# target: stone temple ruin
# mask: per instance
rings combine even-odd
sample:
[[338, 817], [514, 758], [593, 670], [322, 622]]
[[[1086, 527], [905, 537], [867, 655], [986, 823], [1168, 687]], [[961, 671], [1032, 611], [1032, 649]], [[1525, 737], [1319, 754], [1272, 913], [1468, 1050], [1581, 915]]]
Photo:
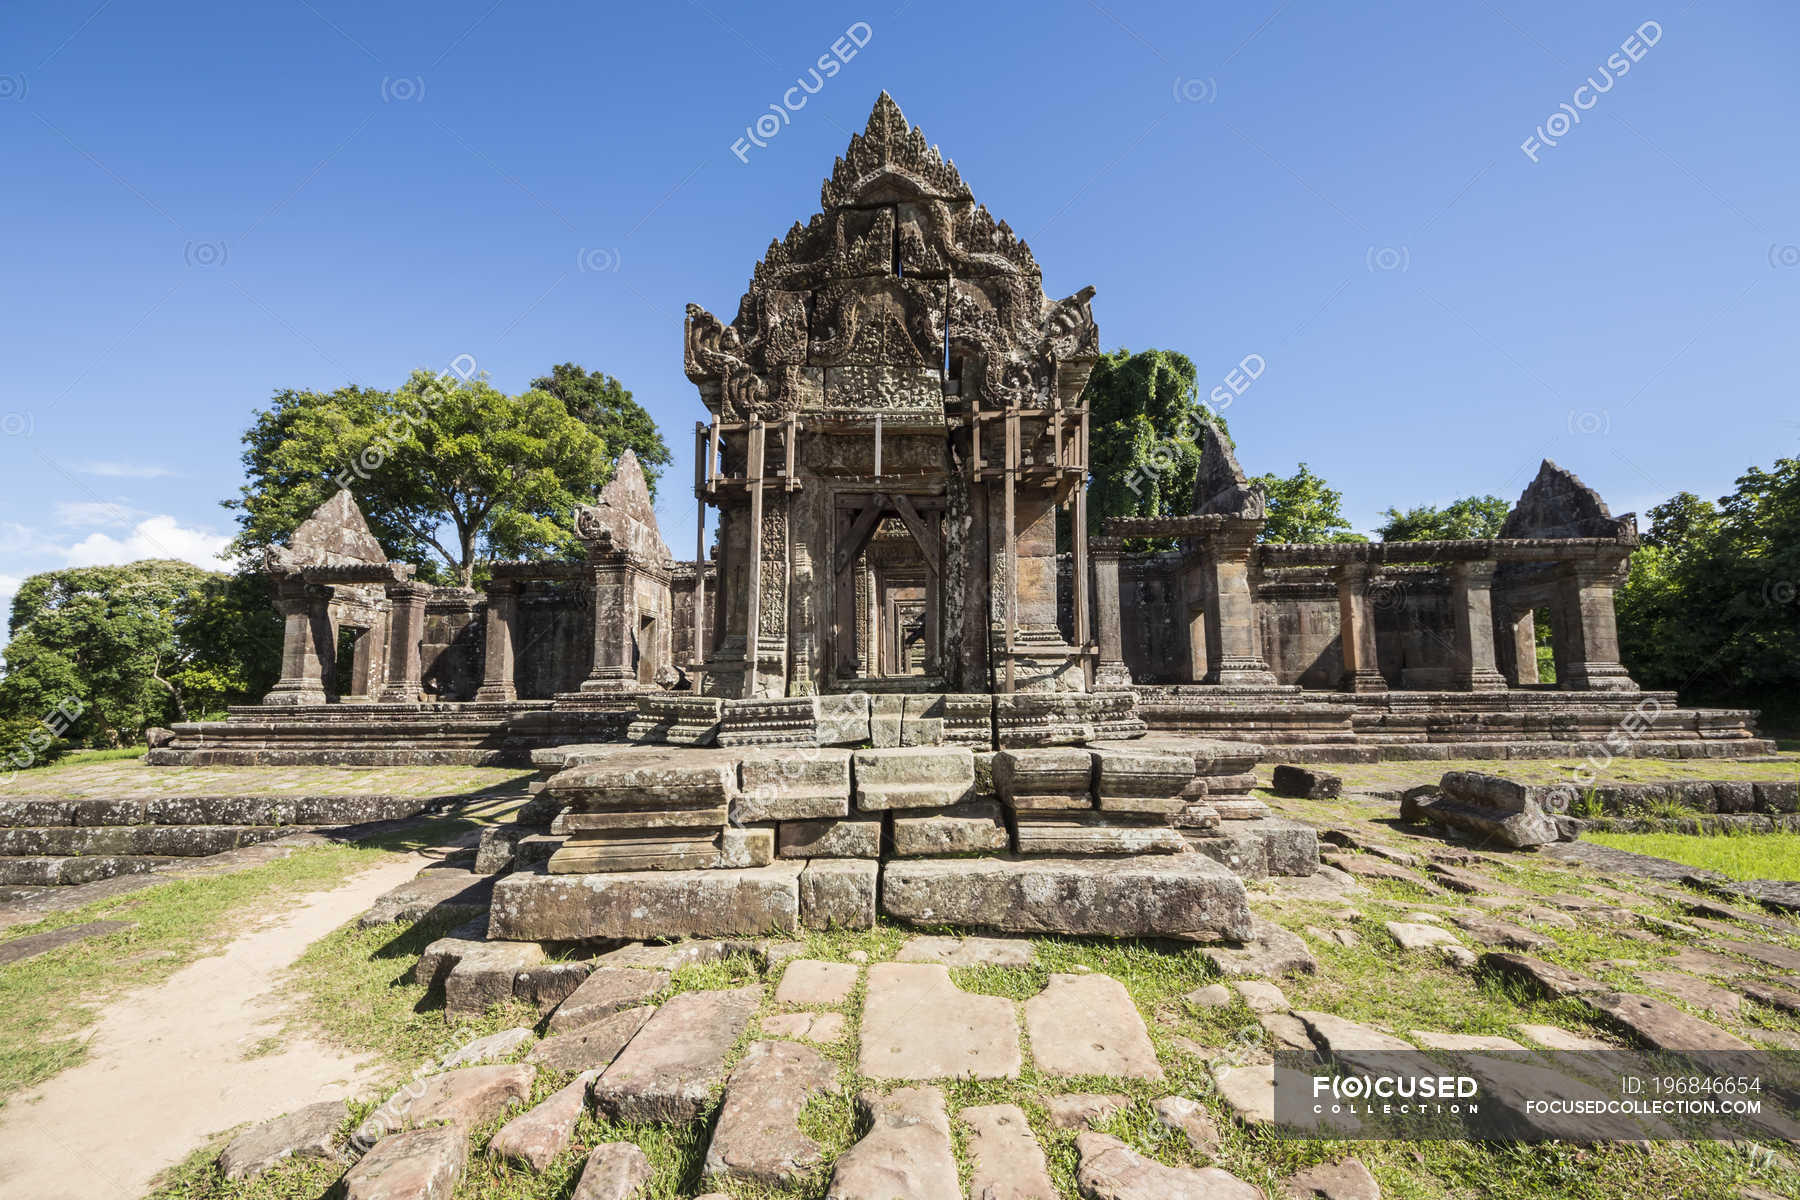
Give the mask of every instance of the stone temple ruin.
[[[1100, 346], [1088, 288], [1052, 301], [1030, 248], [975, 200], [961, 176], [885, 94], [822, 187], [821, 211], [770, 245], [729, 323], [689, 306], [684, 361], [709, 416], [695, 431], [701, 558], [677, 563], [659, 533], [640, 468], [628, 453], [597, 503], [577, 512], [582, 561], [495, 563], [486, 593], [428, 586], [380, 552], [347, 492], [326, 503], [269, 562], [287, 629], [282, 678], [261, 704], [180, 728], [151, 757], [161, 763], [534, 763], [543, 771], [535, 798], [501, 840], [516, 869], [496, 886], [489, 937], [521, 941], [732, 935], [873, 922], [878, 911], [917, 923], [1102, 934], [1244, 939], [1251, 927], [1241, 876], [1312, 873], [1318, 853], [1311, 827], [1273, 818], [1250, 794], [1255, 763], [1579, 756], [1609, 737], [1610, 752], [1715, 758], [1766, 752], [1747, 712], [1682, 710], [1673, 694], [1641, 693], [1619, 662], [1612, 594], [1638, 538], [1568, 471], [1546, 462], [1494, 540], [1305, 545], [1264, 543], [1265, 499], [1210, 427], [1190, 515], [1111, 520], [1090, 539], [1084, 500], [1090, 415], [1082, 392]], [[1556, 680], [1539, 679], [1536, 629], [1549, 623]], [[1649, 703], [1656, 717], [1623, 746], [1615, 730]], [[708, 512], [716, 514], [717, 548], [705, 555]], [[1058, 511], [1067, 514], [1068, 552], [1058, 553]]]

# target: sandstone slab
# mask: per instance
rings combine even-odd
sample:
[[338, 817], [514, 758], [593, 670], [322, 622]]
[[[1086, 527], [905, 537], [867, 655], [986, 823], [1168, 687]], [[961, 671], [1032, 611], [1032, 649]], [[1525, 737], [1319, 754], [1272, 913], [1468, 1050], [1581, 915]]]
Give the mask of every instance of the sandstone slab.
[[1183, 1134], [1193, 1152], [1210, 1156], [1220, 1148], [1222, 1141], [1221, 1135], [1215, 1123], [1202, 1105], [1194, 1099], [1183, 1096], [1166, 1096], [1155, 1101], [1152, 1108], [1158, 1122], [1168, 1128]]
[[537, 1039], [531, 1028], [515, 1027], [475, 1039], [447, 1053], [439, 1062], [440, 1069], [446, 1070], [503, 1061]]
[[1564, 998], [1609, 990], [1606, 985], [1567, 968], [1525, 955], [1495, 952], [1482, 955], [1479, 964], [1486, 970], [1525, 982], [1553, 998]]
[[794, 750], [749, 752], [740, 765], [740, 794], [732, 800], [732, 820], [742, 823], [845, 817], [849, 812], [851, 790], [850, 751], [839, 749], [809, 748]]
[[444, 980], [445, 1011], [448, 1016], [475, 1016], [485, 1013], [490, 1006], [510, 1001], [514, 996], [516, 976], [522, 971], [534, 969], [545, 961], [545, 951], [536, 942], [493, 940], [479, 943], [467, 949], [449, 970]]
[[1120, 982], [1105, 975], [1052, 974], [1044, 990], [1025, 1002], [1025, 1020], [1035, 1062], [1041, 1073], [1054, 1076], [1106, 1076], [1127, 1078], [1160, 1079], [1163, 1074], [1144, 1023], [1129, 993]]
[[800, 924], [806, 929], [869, 929], [875, 924], [880, 866], [874, 859], [834, 858], [817, 858], [807, 862], [799, 880]]
[[760, 1003], [761, 987], [680, 993], [661, 1005], [592, 1087], [595, 1104], [606, 1114], [620, 1120], [682, 1122], [698, 1116], [710, 1098], [711, 1090], [725, 1079], [725, 1059]]
[[580, 1072], [603, 1069], [611, 1063], [654, 1013], [654, 1006], [644, 1005], [617, 1012], [582, 1025], [573, 1032], [545, 1038], [532, 1047], [524, 1061], [548, 1069], [569, 1072]]
[[886, 865], [881, 894], [882, 911], [895, 918], [920, 923], [1030, 933], [1052, 932], [1206, 940], [1216, 936], [1242, 938], [1250, 934], [1250, 915], [1242, 881], [1216, 863], [1197, 854], [1138, 859], [1063, 859], [1008, 856], [970, 860], [899, 860]]
[[970, 1200], [1060, 1200], [1048, 1174], [1046, 1158], [1033, 1133], [1023, 1110], [1011, 1103], [964, 1108], [957, 1114], [969, 1129], [968, 1152], [972, 1162], [969, 1187]]
[[839, 1040], [845, 1032], [846, 1024], [843, 1014], [834, 1012], [803, 1012], [773, 1014], [764, 1018], [761, 1023], [762, 1032], [771, 1037], [798, 1039], [819, 1043], [830, 1043]]
[[626, 1010], [642, 1006], [669, 984], [670, 976], [666, 972], [602, 966], [593, 969], [584, 981], [552, 1013], [547, 1026], [548, 1032], [553, 1035], [570, 1033]]
[[259, 1124], [233, 1138], [219, 1155], [218, 1165], [225, 1178], [233, 1180], [253, 1179], [278, 1163], [291, 1158], [316, 1159], [336, 1157], [335, 1135], [348, 1116], [348, 1107], [343, 1100], [312, 1104], [276, 1119]]
[[383, 1132], [440, 1124], [454, 1125], [467, 1132], [501, 1115], [508, 1107], [528, 1100], [537, 1068], [528, 1064], [499, 1064], [458, 1069], [412, 1082], [397, 1090], [361, 1124], [358, 1135], [366, 1140]]
[[901, 856], [960, 855], [1004, 850], [1009, 845], [1009, 836], [998, 803], [991, 801], [977, 801], [946, 809], [907, 816], [896, 814], [892, 821], [894, 854]]
[[449, 1126], [414, 1130], [385, 1137], [346, 1173], [338, 1188], [344, 1200], [435, 1200], [449, 1197], [463, 1178], [467, 1153], [467, 1132], [461, 1127]]
[[581, 1073], [571, 1082], [529, 1110], [515, 1117], [500, 1129], [489, 1142], [487, 1151], [490, 1155], [542, 1172], [572, 1143], [576, 1127], [586, 1107], [588, 1091], [599, 1073], [597, 1069]]
[[777, 831], [778, 855], [783, 858], [879, 858], [881, 849], [882, 823], [880, 819], [852, 818], [790, 821], [781, 822]]
[[634, 1200], [654, 1174], [646, 1156], [635, 1144], [624, 1142], [602, 1144], [594, 1148], [586, 1159], [572, 1200]]
[[1316, 961], [1300, 936], [1258, 916], [1251, 921], [1251, 927], [1237, 945], [1207, 946], [1202, 953], [1224, 974], [1232, 977], [1273, 976], [1288, 974], [1310, 974], [1316, 971]]
[[1031, 941], [1025, 938], [917, 936], [908, 940], [896, 955], [897, 961], [937, 963], [950, 967], [998, 966], [1015, 967], [1030, 966], [1035, 954]]
[[1077, 1135], [1076, 1143], [1080, 1161], [1077, 1177], [1078, 1186], [1085, 1200], [1263, 1200], [1262, 1191], [1219, 1168], [1169, 1168], [1130, 1149], [1119, 1139], [1103, 1134], [1090, 1132]]
[[865, 812], [899, 809], [952, 807], [974, 797], [974, 763], [971, 750], [960, 746], [917, 746], [889, 749], [859, 750], [853, 753], [852, 774], [856, 809]]
[[821, 1146], [800, 1131], [798, 1124], [802, 1109], [813, 1096], [837, 1090], [837, 1069], [815, 1049], [790, 1041], [760, 1041], [753, 1043], [727, 1079], [725, 1094], [705, 1157], [705, 1177], [741, 1179], [773, 1186], [793, 1184], [821, 1161]]
[[828, 1006], [840, 1004], [849, 998], [857, 981], [858, 969], [854, 964], [809, 960], [798, 960], [788, 963], [774, 997], [778, 1003], [805, 1006]]
[[1653, 1049], [1669, 1051], [1700, 1050], [1743, 1050], [1752, 1048], [1750, 1044], [1721, 1029], [1654, 998], [1627, 993], [1605, 992], [1583, 996], [1585, 1002]]
[[930, 964], [881, 963], [870, 966], [861, 1029], [860, 1073], [874, 1079], [921, 1080], [944, 1078], [1017, 1078], [1022, 1065], [1014, 1003], [1004, 998], [964, 993], [951, 982], [947, 967]]
[[1008, 748], [997, 752], [993, 759], [993, 774], [996, 790], [1004, 802], [1016, 811], [1071, 809], [1088, 809], [1094, 806], [1092, 790], [1093, 756], [1090, 751], [1077, 747]]
[[870, 1131], [835, 1162], [825, 1200], [960, 1200], [962, 1195], [943, 1096], [936, 1088], [900, 1088], [884, 1096], [866, 1092], [859, 1100], [870, 1119]]
[[1354, 1157], [1336, 1163], [1316, 1165], [1298, 1172], [1281, 1183], [1281, 1194], [1284, 1200], [1381, 1200], [1381, 1192], [1377, 1182], [1363, 1163]]
[[1460, 945], [1458, 939], [1448, 931], [1435, 925], [1411, 922], [1389, 921], [1384, 923], [1386, 930], [1402, 950], [1411, 951], [1422, 950], [1441, 945]]
[[682, 936], [718, 938], [796, 931], [799, 927], [799, 863], [779, 861], [767, 867], [743, 870], [611, 872], [582, 875], [555, 875], [539, 871], [509, 873], [495, 886], [490, 935], [534, 941], [576, 941], [600, 939], [641, 939]]
[[1074, 855], [1181, 854], [1188, 850], [1188, 839], [1170, 825], [1168, 816], [1094, 811], [1028, 811], [1015, 814], [1014, 825], [1017, 848], [1021, 854]]
[[1052, 1128], [1062, 1130], [1080, 1130], [1094, 1128], [1131, 1104], [1131, 1097], [1121, 1094], [1075, 1093], [1046, 1097], [1044, 1102], [1049, 1114], [1049, 1123]]

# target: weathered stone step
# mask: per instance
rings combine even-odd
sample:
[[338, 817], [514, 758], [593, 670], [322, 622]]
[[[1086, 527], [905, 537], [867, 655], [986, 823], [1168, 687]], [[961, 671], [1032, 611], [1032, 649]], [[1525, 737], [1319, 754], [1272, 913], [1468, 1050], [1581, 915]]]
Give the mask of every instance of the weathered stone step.
[[0, 856], [13, 857], [40, 856], [161, 856], [194, 857], [205, 856], [282, 837], [305, 827], [274, 825], [245, 826], [235, 825], [105, 825], [38, 828], [16, 827], [0, 829]]
[[94, 855], [67, 857], [26, 857], [0, 858], [0, 885], [48, 886], [73, 885], [130, 874], [146, 873], [185, 860], [178, 857], [155, 856]]
[[0, 827], [183, 825], [229, 825], [252, 826], [297, 825], [328, 826], [401, 819], [414, 816], [435, 804], [439, 798], [382, 794], [320, 796], [147, 796], [104, 799], [0, 800]]

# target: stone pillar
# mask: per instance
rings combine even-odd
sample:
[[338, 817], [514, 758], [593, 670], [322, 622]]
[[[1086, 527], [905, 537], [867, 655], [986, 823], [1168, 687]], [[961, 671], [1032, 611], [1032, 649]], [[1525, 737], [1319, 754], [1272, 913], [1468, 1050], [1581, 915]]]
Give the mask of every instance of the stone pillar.
[[387, 679], [379, 698], [382, 703], [419, 703], [422, 691], [421, 644], [424, 632], [425, 607], [432, 590], [431, 585], [412, 582], [400, 582], [387, 584], [386, 594], [390, 607]]
[[486, 614], [484, 672], [483, 682], [473, 698], [478, 702], [510, 701], [517, 698], [513, 677], [514, 671], [518, 581], [511, 579], [496, 578], [490, 581], [486, 599]]
[[1097, 691], [1123, 690], [1132, 687], [1133, 679], [1123, 658], [1120, 565], [1123, 549], [1122, 538], [1095, 537], [1088, 540], [1092, 595], [1092, 612], [1098, 647], [1092, 690]]
[[1504, 691], [1508, 685], [1496, 667], [1491, 587], [1497, 564], [1490, 560], [1452, 563], [1450, 569], [1452, 589], [1451, 603], [1454, 628], [1452, 679], [1454, 688], [1466, 691]]
[[1334, 572], [1338, 593], [1340, 624], [1340, 645], [1344, 668], [1341, 684], [1342, 691], [1363, 694], [1383, 693], [1389, 689], [1379, 667], [1373, 609], [1369, 598], [1370, 564], [1360, 561], [1340, 564]]
[[[1239, 686], [1276, 686], [1278, 681], [1260, 653], [1249, 573], [1256, 529], [1229, 528], [1212, 538], [1205, 555], [1212, 595], [1207, 614], [1207, 628], [1210, 665], [1204, 682]], [[1244, 522], [1245, 526], [1260, 526], [1260, 522]]]
[[335, 670], [335, 633], [329, 615], [330, 587], [309, 584], [297, 575], [278, 580], [276, 587], [276, 604], [285, 622], [281, 677], [261, 702], [268, 706], [299, 706], [327, 703], [327, 682]]
[[593, 562], [593, 660], [589, 677], [580, 685], [580, 692], [627, 693], [640, 690], [633, 660], [633, 646], [636, 618], [631, 570], [623, 561]]
[[1540, 682], [1538, 668], [1535, 613], [1531, 608], [1514, 615], [1508, 627], [1514, 668], [1513, 673], [1514, 686], [1534, 685]]
[[1559, 661], [1558, 687], [1573, 690], [1638, 691], [1638, 687], [1620, 662], [1614, 603], [1617, 564], [1604, 562], [1574, 562], [1563, 565], [1558, 582], [1561, 599], [1559, 608], [1565, 619], [1553, 626], [1553, 637], [1566, 640]]

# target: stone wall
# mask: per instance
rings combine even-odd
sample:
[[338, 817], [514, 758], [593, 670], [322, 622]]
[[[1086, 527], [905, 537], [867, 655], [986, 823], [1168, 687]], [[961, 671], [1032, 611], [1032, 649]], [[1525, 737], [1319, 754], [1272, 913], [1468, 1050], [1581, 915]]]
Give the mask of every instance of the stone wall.
[[462, 701], [472, 699], [482, 680], [485, 631], [485, 597], [472, 589], [439, 588], [426, 603], [424, 632], [421, 642], [421, 662], [424, 691], [435, 700]]
[[580, 581], [531, 580], [521, 583], [518, 601], [514, 679], [518, 699], [549, 699], [560, 693], [576, 691], [591, 669], [593, 634], [590, 586]]

